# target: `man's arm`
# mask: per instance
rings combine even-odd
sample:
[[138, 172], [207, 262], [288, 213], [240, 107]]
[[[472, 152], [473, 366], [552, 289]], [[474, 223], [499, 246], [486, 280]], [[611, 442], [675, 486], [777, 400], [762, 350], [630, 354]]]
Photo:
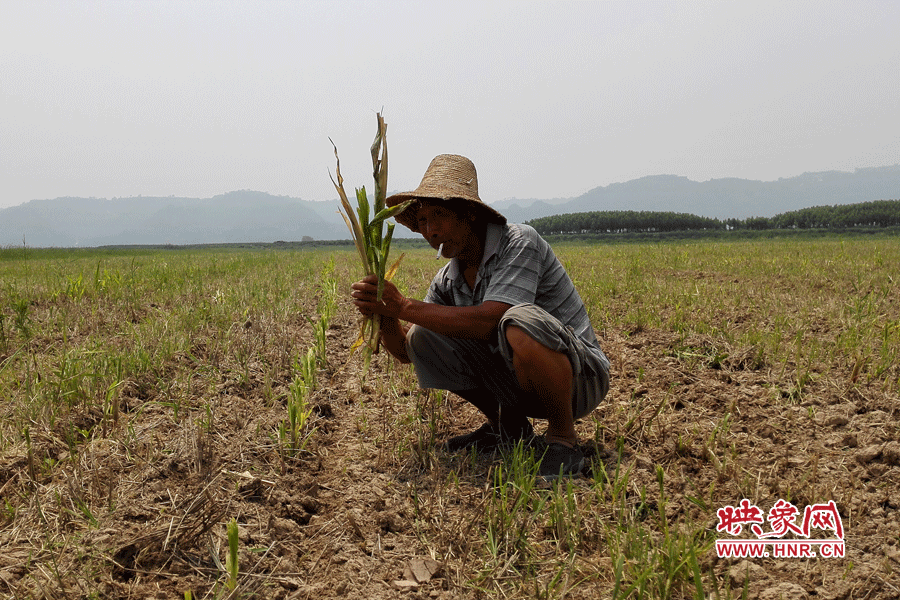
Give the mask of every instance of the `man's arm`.
[[509, 304], [489, 301], [477, 306], [462, 307], [448, 306], [423, 302], [406, 298], [406, 300], [397, 316], [405, 321], [419, 325], [437, 333], [451, 337], [482, 340], [489, 340], [494, 333], [501, 317], [510, 308]]
[[409, 329], [408, 327], [403, 325], [397, 318], [393, 318], [382, 315], [381, 320], [381, 342], [387, 351], [402, 363], [407, 364], [411, 362], [410, 358], [407, 351], [406, 340], [406, 335]]
[[377, 292], [374, 275], [352, 285], [353, 301], [363, 315], [382, 314], [382, 341], [389, 352], [403, 362], [409, 362], [405, 341], [408, 328], [404, 327], [400, 320], [419, 325], [440, 334], [460, 338], [488, 340], [493, 335], [499, 321], [510, 305], [500, 302], [489, 301], [477, 306], [467, 307], [455, 307], [423, 302], [407, 298], [391, 283], [385, 282], [381, 303], [376, 302]]

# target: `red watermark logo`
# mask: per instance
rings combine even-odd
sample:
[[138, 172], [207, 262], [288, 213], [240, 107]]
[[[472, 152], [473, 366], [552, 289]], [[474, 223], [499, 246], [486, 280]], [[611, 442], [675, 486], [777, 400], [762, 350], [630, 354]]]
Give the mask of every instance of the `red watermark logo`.
[[[738, 558], [764, 557], [789, 558], [823, 558], [844, 557], [846, 548], [842, 521], [834, 501], [808, 506], [802, 511], [802, 521], [798, 523], [801, 512], [797, 507], [780, 498], [764, 517], [760, 508], [743, 499], [737, 507], [728, 506], [718, 509], [717, 514], [719, 521], [715, 530], [739, 537], [745, 526], [756, 538], [725, 539], [715, 540], [716, 551], [719, 558], [733, 557]], [[829, 539], [811, 538], [814, 529], [825, 532]], [[761, 525], [768, 522], [771, 531], [764, 531]], [[789, 534], [793, 534], [792, 538], [782, 539]]]

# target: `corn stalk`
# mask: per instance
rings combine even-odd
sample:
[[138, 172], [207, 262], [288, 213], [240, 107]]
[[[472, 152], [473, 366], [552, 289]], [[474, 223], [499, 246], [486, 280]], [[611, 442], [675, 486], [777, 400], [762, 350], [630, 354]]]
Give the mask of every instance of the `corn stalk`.
[[[377, 275], [377, 301], [381, 303], [385, 281], [390, 281], [396, 272], [403, 255], [389, 268], [387, 268], [389, 252], [395, 224], [387, 223], [385, 232], [385, 221], [405, 209], [410, 202], [406, 202], [393, 207], [385, 207], [388, 169], [388, 159], [386, 137], [386, 125], [381, 114], [377, 113], [378, 130], [371, 148], [375, 194], [371, 206], [364, 186], [356, 189], [357, 209], [353, 209], [344, 188], [337, 148], [333, 141], [336, 164], [336, 182], [333, 176], [332, 181], [340, 197], [343, 210], [341, 214], [354, 240], [366, 276]], [[351, 348], [351, 352], [365, 344], [365, 361], [367, 367], [372, 354], [379, 352], [381, 317], [377, 314], [363, 319], [360, 326], [360, 336]]]

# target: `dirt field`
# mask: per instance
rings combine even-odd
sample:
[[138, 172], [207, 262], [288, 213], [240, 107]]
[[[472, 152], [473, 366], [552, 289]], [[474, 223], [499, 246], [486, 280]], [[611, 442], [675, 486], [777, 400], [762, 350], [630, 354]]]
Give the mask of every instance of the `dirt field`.
[[[440, 450], [441, 440], [480, 425], [479, 416], [458, 398], [416, 390], [410, 371], [379, 354], [364, 377], [358, 357], [347, 356], [358, 331], [352, 308], [341, 295], [327, 330], [327, 363], [319, 365], [306, 447], [292, 457], [279, 437], [297, 354], [315, 343], [310, 320], [323, 291], [316, 279], [296, 286], [284, 303], [304, 306], [281, 314], [270, 292], [252, 293], [220, 322], [215, 315], [191, 323], [186, 339], [161, 351], [168, 330], [178, 330], [181, 315], [202, 313], [201, 291], [105, 299], [94, 281], [79, 298], [31, 289], [29, 338], [16, 334], [13, 292], [8, 294], [0, 365], [7, 423], [0, 446], [0, 595], [13, 598], [182, 598], [241, 597], [276, 598], [612, 598], [694, 598], [698, 590], [691, 555], [705, 596], [762, 598], [885, 599], [900, 598], [900, 444], [897, 385], [898, 290], [888, 266], [854, 278], [860, 287], [851, 291], [826, 268], [753, 274], [693, 249], [671, 245], [671, 263], [620, 261], [608, 267], [575, 251], [559, 250], [590, 305], [598, 336], [613, 364], [612, 390], [604, 403], [577, 427], [591, 463], [582, 476], [561, 486], [528, 488], [509, 456], [453, 456]], [[745, 500], [767, 513], [780, 498], [800, 509], [835, 501], [843, 528], [846, 556], [717, 558], [713, 543], [736, 537], [718, 530], [717, 510]], [[148, 368], [125, 375], [114, 389], [95, 383], [102, 369], [70, 368], [77, 350], [83, 368], [100, 338], [111, 347], [145, 347]], [[873, 334], [850, 346], [845, 333], [858, 330], [848, 298], [872, 298]], [[233, 517], [239, 525], [239, 575], [233, 590], [226, 585], [226, 525]], [[421, 290], [435, 264], [424, 257], [405, 268], [409, 290]], [[50, 413], [36, 399], [45, 382], [53, 379], [60, 409]], [[686, 303], [693, 293], [732, 298], [714, 306]], [[617, 283], [679, 281], [671, 297], [654, 283]], [[339, 262], [335, 277], [341, 290], [351, 274]], [[834, 539], [837, 532], [821, 529], [809, 537]], [[698, 319], [709, 326], [679, 326]], [[638, 294], [645, 306], [633, 313]]]

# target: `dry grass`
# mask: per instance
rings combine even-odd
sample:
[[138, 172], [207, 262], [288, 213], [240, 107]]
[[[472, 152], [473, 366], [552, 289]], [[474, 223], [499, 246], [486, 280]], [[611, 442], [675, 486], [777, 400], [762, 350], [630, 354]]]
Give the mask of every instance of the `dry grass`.
[[[535, 484], [527, 457], [448, 456], [439, 449], [441, 439], [479, 424], [477, 415], [455, 396], [417, 391], [410, 371], [377, 354], [366, 379], [348, 352], [360, 329], [343, 291], [358, 275], [352, 252], [188, 251], [129, 252], [8, 250], [0, 252], [0, 413], [0, 594], [18, 598], [179, 597], [395, 597], [400, 587], [414, 597], [694, 598], [699, 584], [706, 596], [740, 597], [745, 580], [749, 597], [789, 596], [894, 598], [898, 594], [900, 445], [897, 423], [900, 311], [894, 264], [900, 264], [900, 246], [895, 239], [832, 238], [822, 240], [562, 246], [556, 250], [574, 277], [614, 367], [611, 395], [577, 430], [593, 462], [586, 476], [550, 490]], [[835, 499], [842, 514], [849, 553], [845, 559], [717, 559], [710, 546], [717, 537], [715, 511], [744, 497], [767, 509], [780, 497], [801, 506]], [[281, 434], [300, 357], [319, 345], [316, 323], [327, 313], [326, 356], [317, 360], [316, 387], [304, 398], [312, 409], [303, 450], [291, 449]], [[396, 282], [409, 295], [422, 297], [435, 268], [431, 250], [411, 252]], [[226, 524], [234, 517], [239, 525], [238, 580], [234, 590], [228, 589]]]

